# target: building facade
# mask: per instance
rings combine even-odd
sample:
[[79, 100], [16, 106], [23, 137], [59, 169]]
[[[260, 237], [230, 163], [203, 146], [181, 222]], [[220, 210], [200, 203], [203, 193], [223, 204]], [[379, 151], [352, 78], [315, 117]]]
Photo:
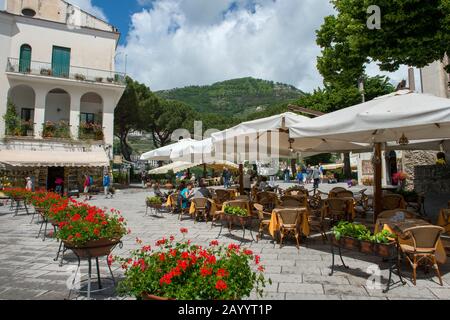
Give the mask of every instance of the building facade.
[[104, 170], [112, 159], [114, 110], [125, 89], [125, 75], [115, 71], [116, 49], [120, 35], [115, 27], [62, 0], [4, 0], [0, 13], [0, 161], [4, 176], [17, 180], [12, 183], [18, 185], [25, 175], [32, 175], [38, 186], [51, 188], [55, 177], [65, 175], [66, 190], [75, 188], [85, 173], [102, 176], [96, 172]]

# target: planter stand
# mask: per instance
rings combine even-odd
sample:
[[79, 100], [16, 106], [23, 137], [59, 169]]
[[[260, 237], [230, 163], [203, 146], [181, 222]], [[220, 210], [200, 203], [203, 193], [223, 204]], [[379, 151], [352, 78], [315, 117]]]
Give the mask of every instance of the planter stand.
[[145, 218], [148, 214], [149, 208], [150, 210], [150, 215], [158, 215], [159, 212], [163, 217], [162, 209], [162, 205], [156, 205], [147, 203], [146, 206], [146, 212], [144, 216]]
[[[12, 200], [12, 207], [14, 202], [16, 203], [16, 207], [14, 217], [18, 215], [20, 209], [25, 209], [27, 215], [29, 215], [29, 212], [27, 204], [25, 199], [20, 198], [16, 198]], [[23, 207], [20, 206], [21, 202], [23, 202]]]
[[[89, 300], [92, 293], [96, 293], [104, 291], [115, 287], [116, 283], [115, 278], [111, 269], [108, 263], [107, 264], [109, 272], [111, 275], [111, 277], [103, 278], [103, 279], [111, 282], [112, 284], [108, 286], [104, 287], [102, 281], [100, 273], [99, 260], [100, 257], [108, 257], [108, 255], [89, 256], [85, 257], [80, 256], [76, 251], [77, 250], [72, 250], [76, 256], [78, 260], [78, 264], [74, 276], [68, 298], [70, 300], [71, 293], [74, 287], [80, 285], [79, 293], [86, 293]], [[80, 270], [81, 260], [88, 260], [88, 275], [87, 279], [84, 279], [77, 282], [75, 281], [79, 270]], [[92, 276], [92, 259], [95, 259], [96, 266], [97, 280], [96, 285], [93, 290], [92, 285], [93, 285], [91, 280]], [[81, 284], [86, 283], [87, 281], [87, 290], [81, 290]], [[121, 241], [111, 248], [110, 252], [118, 245], [122, 248], [122, 243]], [[68, 249], [65, 247], [66, 251]]]
[[228, 222], [228, 229], [230, 234], [232, 233], [232, 229], [233, 225], [239, 225], [242, 229], [243, 232], [242, 239], [241, 243], [245, 240], [246, 228], [249, 224], [250, 225], [249, 230], [253, 241], [254, 243], [255, 239], [253, 235], [251, 223], [253, 221], [253, 217], [249, 216], [250, 217], [240, 217], [223, 214], [220, 218], [221, 222], [221, 225], [219, 233], [217, 237], [217, 239], [219, 238], [222, 233], [224, 222]]
[[[402, 277], [398, 259], [399, 255], [398, 246], [396, 245], [394, 250], [391, 253], [389, 257], [383, 257], [383, 262], [389, 263], [389, 277], [388, 282], [386, 287], [383, 291], [383, 293], [387, 293], [393, 285], [400, 283], [403, 285], [407, 284]], [[337, 248], [340, 259], [344, 268], [349, 269], [349, 267], [345, 264], [343, 259], [341, 250], [341, 246], [337, 244], [334, 236], [331, 242], [332, 263], [331, 270], [329, 276], [332, 276], [334, 272], [335, 262], [335, 248]], [[396, 273], [400, 280], [396, 282], [392, 281], [392, 273]], [[361, 252], [368, 255], [370, 254], [366, 252]], [[372, 255], [378, 256], [377, 254], [373, 253]]]

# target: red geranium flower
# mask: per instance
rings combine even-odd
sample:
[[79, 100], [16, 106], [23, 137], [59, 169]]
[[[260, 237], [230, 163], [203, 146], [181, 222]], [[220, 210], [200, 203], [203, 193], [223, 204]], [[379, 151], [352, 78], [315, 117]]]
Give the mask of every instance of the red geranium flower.
[[77, 221], [81, 219], [80, 213], [79, 215], [78, 213], [74, 215], [71, 220], [73, 221]]
[[221, 280], [218, 280], [216, 283], [216, 284], [215, 288], [220, 291], [223, 291], [227, 289], [227, 285], [225, 281]]
[[255, 263], [258, 265], [260, 262], [260, 256], [259, 255], [255, 255]]
[[216, 272], [217, 277], [222, 278], [226, 277], [230, 274], [224, 269], [218, 269], [217, 274]]
[[187, 234], [188, 233], [188, 229], [186, 228], [181, 228], [180, 231], [182, 234]]
[[81, 238], [81, 234], [80, 233], [76, 233], [75, 236], [77, 238]]
[[244, 249], [244, 254], [247, 255], [251, 256], [252, 254], [253, 256], [253, 251], [246, 249], [245, 251]]
[[219, 244], [220, 243], [216, 240], [214, 240], [210, 242], [210, 246], [218, 246]]
[[213, 270], [211, 269], [213, 268], [206, 268], [204, 267], [200, 269], [201, 276], [204, 277], [212, 275]]

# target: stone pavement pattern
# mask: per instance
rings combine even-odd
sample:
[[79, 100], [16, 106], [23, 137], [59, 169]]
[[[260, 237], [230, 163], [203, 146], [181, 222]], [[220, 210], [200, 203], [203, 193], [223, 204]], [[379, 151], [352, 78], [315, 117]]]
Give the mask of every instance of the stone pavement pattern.
[[[324, 245], [320, 238], [303, 240], [299, 252], [295, 247], [294, 242], [290, 241], [281, 249], [267, 235], [258, 243], [252, 241], [249, 232], [243, 245], [261, 255], [262, 262], [266, 267], [266, 276], [274, 281], [266, 290], [265, 299], [286, 299], [290, 300], [331, 299], [450, 299], [450, 263], [441, 266], [444, 283], [444, 287], [440, 287], [432, 270], [427, 276], [421, 269], [418, 273], [418, 285], [414, 287], [411, 281], [411, 271], [408, 265], [403, 266], [404, 277], [407, 282], [405, 286], [396, 286], [386, 294], [380, 290], [371, 290], [367, 285], [368, 267], [381, 261], [377, 258], [351, 252], [343, 252], [345, 262], [351, 269], [338, 268], [334, 275], [330, 277], [331, 255], [329, 245]], [[40, 224], [30, 224], [31, 217], [24, 214], [14, 217], [6, 206], [0, 207], [0, 295], [0, 299], [69, 299], [69, 288], [65, 285], [77, 263], [76, 258], [71, 253], [67, 253], [67, 258], [61, 268], [54, 260], [59, 244], [55, 239], [36, 239]], [[210, 224], [200, 223], [195, 224], [187, 216], [180, 222], [177, 217], [166, 213], [162, 216], [144, 216], [145, 212], [144, 198], [149, 195], [148, 191], [138, 190], [120, 190], [114, 198], [106, 200], [103, 196], [98, 196], [89, 202], [99, 206], [119, 209], [127, 220], [132, 233], [124, 238], [124, 248], [116, 248], [113, 254], [126, 256], [129, 250], [136, 249], [135, 238], [139, 237], [146, 244], [153, 244], [158, 239], [172, 235], [180, 237], [179, 228], [184, 227], [190, 229], [187, 238], [198, 244], [206, 245], [219, 234], [220, 227], [211, 228]], [[243, 231], [235, 230], [231, 236], [225, 229], [218, 241], [225, 244], [239, 242]], [[97, 299], [122, 299], [112, 289], [101, 294], [92, 295]], [[381, 263], [382, 288], [386, 282], [388, 273], [387, 265]], [[107, 276], [106, 259], [101, 260], [101, 273]], [[85, 294], [79, 294], [75, 291], [71, 294], [70, 298], [85, 299]], [[113, 271], [116, 277], [120, 277], [122, 271], [115, 264]], [[87, 262], [82, 262], [82, 271], [84, 278], [87, 273]], [[251, 299], [257, 298], [252, 294]]]

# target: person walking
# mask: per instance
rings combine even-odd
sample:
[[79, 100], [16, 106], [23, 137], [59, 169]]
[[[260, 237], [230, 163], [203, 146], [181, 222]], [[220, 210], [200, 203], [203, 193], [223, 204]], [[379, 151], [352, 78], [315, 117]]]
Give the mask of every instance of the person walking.
[[314, 190], [317, 190], [319, 187], [321, 176], [319, 166], [315, 166], [313, 170], [312, 177], [314, 181]]
[[228, 169], [229, 168], [224, 167], [223, 173], [222, 175], [224, 184], [224, 188], [227, 189], [229, 188], [230, 184], [231, 173], [230, 172]]
[[33, 183], [31, 178], [29, 177], [27, 177], [26, 180], [26, 188], [25, 186], [26, 191], [31, 191], [29, 192], [33, 191]]
[[91, 195], [90, 197], [89, 192], [91, 184], [91, 179], [89, 175], [87, 174], [85, 174], [85, 177], [83, 185], [84, 188], [85, 200], [86, 201], [91, 199]]
[[[103, 185], [104, 189], [105, 199], [107, 199], [109, 194], [110, 194], [110, 188], [111, 180], [109, 174], [106, 172], [105, 171], [103, 178]], [[111, 195], [111, 199], [113, 197], [112, 193]]]
[[284, 179], [285, 183], [289, 183], [290, 181], [290, 171], [288, 167], [287, 166], [284, 170]]
[[299, 185], [303, 185], [303, 181], [304, 177], [302, 171], [303, 170], [298, 170], [297, 175], [297, 180]]
[[55, 181], [56, 188], [55, 189], [55, 193], [62, 195], [63, 191], [63, 187], [64, 181], [61, 177], [57, 177]]
[[308, 165], [306, 169], [306, 184], [310, 184], [312, 180], [313, 170], [311, 167], [311, 165]]

